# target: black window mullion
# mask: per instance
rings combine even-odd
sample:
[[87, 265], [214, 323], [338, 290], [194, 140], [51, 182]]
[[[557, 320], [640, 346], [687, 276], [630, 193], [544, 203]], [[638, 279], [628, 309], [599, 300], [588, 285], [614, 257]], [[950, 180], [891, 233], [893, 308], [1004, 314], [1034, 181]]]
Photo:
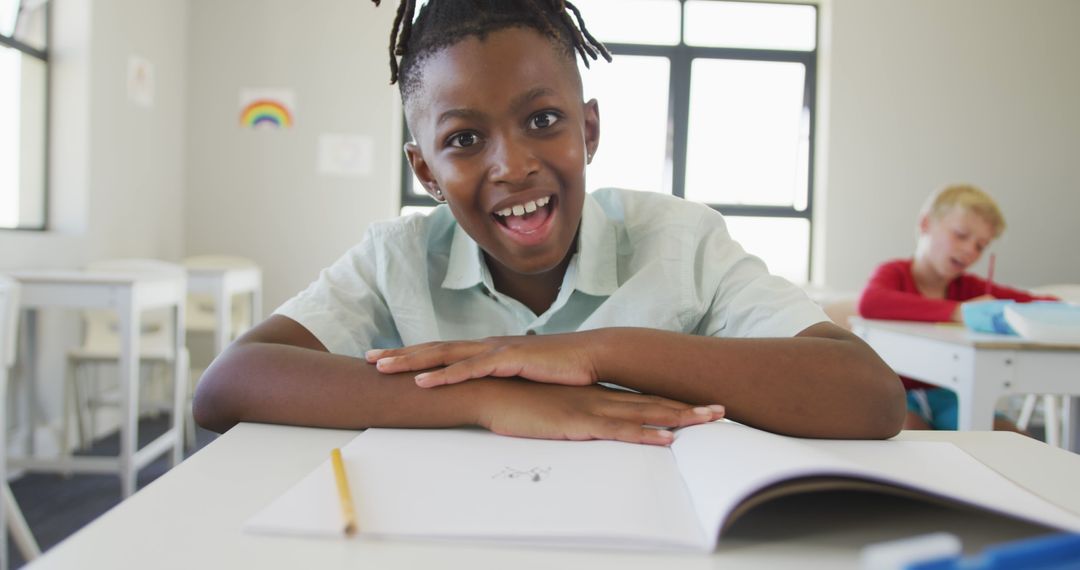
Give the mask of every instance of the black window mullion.
[[48, 61], [48, 56], [47, 51], [35, 48], [11, 37], [1, 34], [0, 35], [0, 45], [15, 49], [25, 54], [29, 55], [46, 62]]
[[673, 139], [672, 158], [673, 171], [672, 176], [672, 193], [680, 198], [684, 198], [686, 194], [686, 180], [687, 154], [690, 106], [690, 90], [692, 57], [689, 52], [683, 45], [676, 51], [671, 63], [671, 98]]

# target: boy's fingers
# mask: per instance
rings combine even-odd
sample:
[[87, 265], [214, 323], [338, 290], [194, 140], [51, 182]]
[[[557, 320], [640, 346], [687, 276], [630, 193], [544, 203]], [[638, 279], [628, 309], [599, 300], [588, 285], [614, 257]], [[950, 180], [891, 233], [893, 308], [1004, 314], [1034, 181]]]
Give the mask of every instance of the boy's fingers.
[[660, 405], [645, 403], [636, 403], [624, 404], [620, 403], [603, 412], [605, 416], [612, 417], [647, 425], [667, 427], [681, 427], [714, 421], [723, 417], [723, 408], [718, 406], [719, 410], [711, 407], [703, 406], [689, 408], [675, 409]]
[[594, 439], [612, 440], [630, 443], [637, 443], [657, 445], [670, 445], [674, 438], [674, 434], [667, 430], [659, 430], [651, 428], [647, 428], [633, 422], [609, 418], [605, 419], [597, 418], [590, 435]]
[[365, 352], [365, 360], [370, 363], [375, 363], [382, 359], [399, 357], [431, 350], [442, 345], [465, 344], [461, 342], [431, 341], [432, 342], [421, 343], [398, 348], [386, 349], [372, 349]]
[[403, 354], [384, 356], [377, 358], [375, 363], [378, 370], [384, 373], [393, 373], [420, 370], [450, 365], [454, 363], [471, 357], [485, 349], [477, 343], [454, 342], [452, 343], [435, 343], [426, 348]]

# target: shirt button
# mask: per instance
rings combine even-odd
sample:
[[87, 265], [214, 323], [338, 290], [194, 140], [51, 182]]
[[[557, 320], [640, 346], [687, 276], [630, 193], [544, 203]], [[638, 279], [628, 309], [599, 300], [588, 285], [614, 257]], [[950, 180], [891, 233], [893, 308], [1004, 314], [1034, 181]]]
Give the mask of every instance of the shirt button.
[[526, 335], [535, 335], [537, 334], [535, 330], [531, 329], [529, 329], [526, 331]]

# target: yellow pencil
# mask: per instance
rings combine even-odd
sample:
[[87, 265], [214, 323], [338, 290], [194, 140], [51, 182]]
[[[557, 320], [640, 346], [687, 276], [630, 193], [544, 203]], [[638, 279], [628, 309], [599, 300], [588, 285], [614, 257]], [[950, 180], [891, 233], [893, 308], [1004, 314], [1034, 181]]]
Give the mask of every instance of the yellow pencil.
[[345, 525], [344, 529], [346, 534], [351, 536], [358, 531], [358, 526], [353, 501], [348, 482], [340, 449], [335, 447], [331, 453], [332, 463], [336, 481], [342, 513]]

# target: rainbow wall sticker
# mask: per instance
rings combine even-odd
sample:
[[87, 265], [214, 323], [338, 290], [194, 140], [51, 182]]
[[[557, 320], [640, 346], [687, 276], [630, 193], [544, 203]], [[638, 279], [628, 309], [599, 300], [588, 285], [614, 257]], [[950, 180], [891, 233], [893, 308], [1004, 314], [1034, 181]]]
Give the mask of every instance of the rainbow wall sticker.
[[292, 127], [294, 123], [293, 104], [294, 95], [289, 91], [284, 90], [264, 91], [245, 90], [241, 94], [241, 102], [240, 123], [241, 127], [256, 129], [280, 129]]

